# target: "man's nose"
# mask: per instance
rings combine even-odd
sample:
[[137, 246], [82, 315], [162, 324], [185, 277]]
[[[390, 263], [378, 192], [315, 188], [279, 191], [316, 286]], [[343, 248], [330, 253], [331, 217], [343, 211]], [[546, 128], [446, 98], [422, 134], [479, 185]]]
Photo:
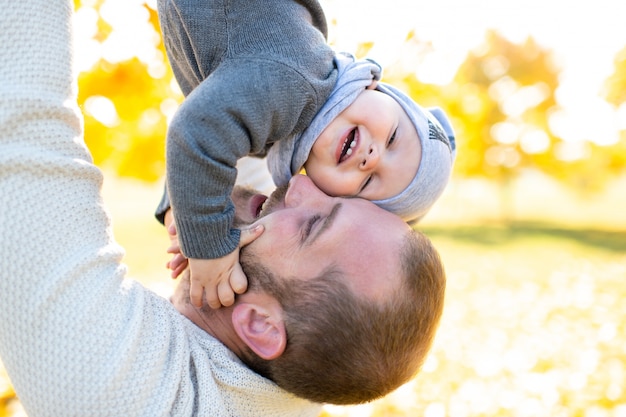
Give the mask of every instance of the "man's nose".
[[330, 198], [316, 186], [308, 176], [299, 174], [291, 178], [288, 190], [285, 196], [285, 205], [288, 207], [295, 207], [303, 203], [306, 203], [312, 206], [313, 205], [321, 203], [326, 199]]
[[359, 166], [360, 169], [366, 171], [372, 170], [378, 164], [380, 157], [377, 147], [373, 145], [371, 145], [363, 156], [363, 158]]

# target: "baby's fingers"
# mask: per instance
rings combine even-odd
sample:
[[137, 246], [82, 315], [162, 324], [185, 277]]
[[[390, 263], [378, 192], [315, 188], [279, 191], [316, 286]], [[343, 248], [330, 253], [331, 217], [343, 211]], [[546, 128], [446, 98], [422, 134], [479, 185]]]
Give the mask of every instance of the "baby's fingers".
[[232, 305], [235, 300], [235, 296], [231, 287], [228, 281], [223, 281], [218, 284], [217, 293], [219, 297], [219, 301], [222, 305], [226, 307]]
[[238, 262], [234, 267], [229, 279], [230, 286], [235, 293], [239, 294], [243, 294], [247, 289], [248, 285], [248, 281], [246, 276], [243, 271], [240, 264]]
[[264, 231], [264, 225], [258, 224], [251, 228], [241, 229], [240, 238], [239, 249], [249, 244], [258, 238]]
[[182, 254], [178, 253], [176, 253], [167, 264], [168, 268], [172, 269], [172, 270], [176, 268], [178, 265], [187, 260]]
[[[202, 298], [205, 294], [204, 293], [204, 288], [199, 280], [194, 278], [193, 271], [189, 280], [189, 297], [193, 305], [197, 307], [202, 307]], [[211, 291], [206, 291], [206, 297], [207, 303], [212, 307], [217, 302], [219, 308], [219, 302], [217, 299], [217, 293], [211, 294]], [[213, 302], [213, 305], [210, 303]]]
[[175, 254], [181, 253], [180, 246], [177, 244], [172, 244], [171, 246], [167, 248], [166, 253]]
[[220, 300], [219, 285], [218, 283], [218, 287], [204, 287], [204, 291], [207, 303], [211, 308], [216, 309], [220, 308], [222, 306], [222, 302]]
[[168, 264], [168, 268], [172, 269], [171, 277], [176, 278], [184, 271], [188, 264], [188, 259], [180, 254], [176, 254]]
[[[197, 307], [202, 307], [202, 301], [204, 289], [200, 282], [193, 279], [193, 273], [190, 280], [190, 300], [193, 305]], [[209, 302], [209, 295], [207, 292], [207, 302]]]

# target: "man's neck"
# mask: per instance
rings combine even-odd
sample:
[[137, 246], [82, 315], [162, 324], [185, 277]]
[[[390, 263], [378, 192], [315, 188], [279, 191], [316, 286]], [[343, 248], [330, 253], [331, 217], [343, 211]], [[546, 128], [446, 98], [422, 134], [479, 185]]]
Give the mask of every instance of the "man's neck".
[[242, 354], [243, 343], [236, 333], [232, 324], [232, 307], [222, 307], [214, 310], [206, 305], [202, 308], [195, 307], [191, 303], [187, 302], [180, 303], [174, 302], [174, 305], [180, 313], [184, 315], [196, 325], [221, 342], [240, 358]]

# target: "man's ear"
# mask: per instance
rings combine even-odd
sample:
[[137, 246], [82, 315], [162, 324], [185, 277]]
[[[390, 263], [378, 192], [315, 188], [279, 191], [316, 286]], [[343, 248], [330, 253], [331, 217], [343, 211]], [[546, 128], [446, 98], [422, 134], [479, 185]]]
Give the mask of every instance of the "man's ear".
[[257, 355], [266, 360], [276, 359], [284, 352], [286, 345], [286, 330], [285, 330], [281, 307], [275, 299], [274, 302], [268, 305], [249, 302], [238, 304], [233, 308], [232, 317], [232, 323], [237, 334], [245, 344], [253, 350]]

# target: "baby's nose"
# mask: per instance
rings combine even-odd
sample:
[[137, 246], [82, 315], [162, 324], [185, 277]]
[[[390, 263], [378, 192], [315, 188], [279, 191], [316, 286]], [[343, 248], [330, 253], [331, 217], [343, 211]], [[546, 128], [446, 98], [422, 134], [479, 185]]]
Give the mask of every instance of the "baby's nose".
[[374, 168], [377, 164], [379, 160], [379, 154], [377, 149], [375, 146], [371, 146], [366, 152], [360, 165], [361, 170], [370, 170]]

